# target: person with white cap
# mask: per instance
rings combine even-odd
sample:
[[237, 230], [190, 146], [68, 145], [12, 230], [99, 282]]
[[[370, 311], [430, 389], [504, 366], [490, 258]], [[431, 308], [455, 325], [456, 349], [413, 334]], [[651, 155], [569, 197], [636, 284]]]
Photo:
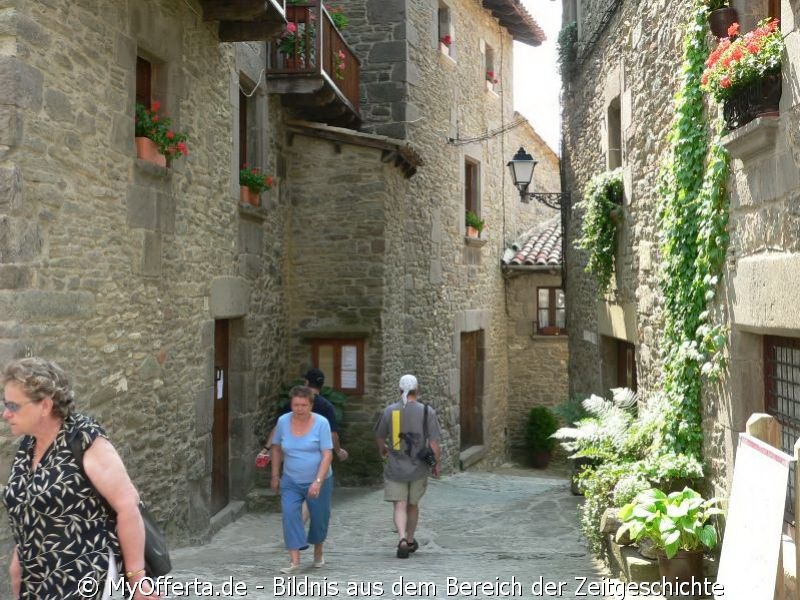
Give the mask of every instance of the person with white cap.
[[429, 472], [438, 477], [440, 470], [440, 426], [434, 409], [418, 401], [418, 382], [415, 376], [408, 374], [401, 377], [399, 384], [401, 399], [385, 408], [375, 428], [377, 446], [381, 457], [385, 459], [384, 474], [385, 484], [384, 499], [394, 504], [394, 522], [400, 539], [396, 551], [397, 558], [407, 558], [420, 547], [415, 537], [419, 516], [419, 503], [426, 490]]

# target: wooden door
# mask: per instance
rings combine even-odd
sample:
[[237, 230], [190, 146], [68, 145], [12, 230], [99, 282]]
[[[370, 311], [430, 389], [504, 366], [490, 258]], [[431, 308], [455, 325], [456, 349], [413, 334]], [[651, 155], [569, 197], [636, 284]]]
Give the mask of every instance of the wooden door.
[[460, 450], [473, 446], [483, 444], [482, 408], [481, 403], [479, 357], [479, 332], [461, 333], [461, 379], [460, 406], [460, 429], [461, 433]]
[[227, 505], [229, 500], [229, 361], [229, 322], [225, 320], [217, 320], [215, 324], [215, 357], [213, 399], [214, 404], [212, 438], [213, 447], [211, 513], [215, 514]]

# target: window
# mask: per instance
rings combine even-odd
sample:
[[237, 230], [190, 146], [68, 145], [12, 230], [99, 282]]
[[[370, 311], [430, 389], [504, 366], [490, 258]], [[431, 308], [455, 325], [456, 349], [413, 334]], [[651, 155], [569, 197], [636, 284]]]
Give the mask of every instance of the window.
[[540, 335], [557, 335], [566, 331], [565, 326], [565, 295], [563, 289], [552, 287], [539, 287], [537, 290], [537, 313], [538, 323], [537, 330]]
[[312, 341], [313, 365], [325, 373], [327, 384], [336, 389], [349, 394], [362, 394], [364, 390], [364, 342], [360, 340], [321, 339]]
[[450, 10], [448, 6], [440, 3], [438, 10], [438, 43], [442, 53], [448, 56], [454, 57], [454, 50], [453, 46], [454, 40], [453, 27], [452, 27]]
[[484, 72], [487, 89], [492, 90], [494, 89], [494, 85], [498, 83], [499, 78], [497, 70], [495, 68], [495, 60], [494, 51], [492, 47], [487, 44], [485, 45], [484, 64]]
[[136, 72], [136, 103], [144, 106], [149, 109], [152, 102], [152, 64], [147, 60], [141, 57], [137, 57]]
[[768, 0], [768, 17], [773, 18], [780, 18], [780, 0]]
[[607, 158], [607, 162], [609, 170], [613, 170], [623, 165], [622, 146], [621, 116], [620, 97], [616, 96], [611, 102], [608, 108], [607, 121], [607, 139], [608, 143]]
[[247, 134], [248, 128], [248, 98], [240, 89], [239, 96], [239, 168], [242, 169], [248, 164], [248, 154], [247, 150], [248, 146], [247, 142], [248, 140]]
[[[764, 336], [764, 363], [765, 409], [767, 413], [775, 417], [781, 425], [781, 449], [789, 455], [794, 455], [794, 443], [800, 435], [800, 338], [790, 338], [775, 336]], [[795, 520], [794, 508], [795, 496], [795, 472], [796, 466], [794, 462], [790, 466], [786, 498], [784, 520], [792, 524]]]
[[480, 216], [481, 212], [480, 207], [479, 184], [479, 163], [468, 159], [465, 161], [464, 172], [465, 211], [470, 211]]

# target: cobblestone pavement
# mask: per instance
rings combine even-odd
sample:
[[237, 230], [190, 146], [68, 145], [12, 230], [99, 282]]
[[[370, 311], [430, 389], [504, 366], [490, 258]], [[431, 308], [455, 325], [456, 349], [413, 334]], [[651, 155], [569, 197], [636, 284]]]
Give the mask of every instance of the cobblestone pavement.
[[[533, 471], [505, 469], [494, 472], [465, 472], [431, 481], [421, 504], [421, 522], [416, 536], [421, 548], [406, 560], [395, 558], [397, 537], [393, 530], [390, 503], [383, 502], [382, 489], [337, 488], [323, 568], [312, 568], [312, 550], [303, 553], [303, 571], [292, 577], [282, 576], [278, 569], [288, 564], [288, 554], [283, 547], [280, 515], [272, 513], [248, 514], [222, 530], [206, 545], [175, 550], [173, 558], [175, 580], [209, 582], [215, 587], [181, 592], [184, 597], [237, 595], [234, 586], [238, 585], [239, 597], [259, 599], [297, 597], [324, 598], [372, 597], [435, 598], [487, 598], [491, 597], [552, 598], [615, 597], [602, 591], [605, 574], [587, 551], [579, 534], [577, 509], [581, 499], [571, 496], [567, 479], [546, 476]], [[474, 587], [473, 582], [486, 582], [486, 587]], [[171, 597], [180, 597], [173, 587]]]

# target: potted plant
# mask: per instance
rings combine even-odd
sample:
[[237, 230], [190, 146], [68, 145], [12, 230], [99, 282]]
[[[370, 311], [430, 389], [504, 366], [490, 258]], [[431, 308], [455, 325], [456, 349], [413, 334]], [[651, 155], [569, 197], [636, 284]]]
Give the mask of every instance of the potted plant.
[[283, 64], [285, 69], [292, 69], [305, 68], [306, 63], [307, 45], [306, 35], [313, 39], [314, 33], [313, 25], [302, 22], [298, 23], [290, 21], [284, 26], [284, 31], [277, 43], [277, 47], [280, 54], [283, 55]]
[[440, 49], [442, 53], [448, 56], [450, 55], [450, 47], [452, 43], [452, 37], [448, 34], [447, 34], [440, 37]]
[[735, 8], [731, 7], [729, 0], [703, 0], [709, 11], [708, 18], [709, 26], [713, 35], [718, 38], [726, 37], [728, 29], [732, 24], [738, 21], [738, 14]]
[[492, 69], [488, 69], [485, 74], [485, 78], [486, 84], [487, 89], [491, 91], [494, 87], [499, 81], [495, 75], [494, 71]]
[[264, 175], [258, 168], [251, 168], [246, 165], [239, 171], [240, 197], [240, 201], [256, 206], [260, 206], [260, 200], [259, 196], [262, 191], [266, 189], [270, 189], [274, 183], [273, 177]]
[[756, 29], [734, 39], [740, 29], [736, 22], [729, 29], [729, 37], [722, 39], [716, 49], [710, 53], [701, 81], [702, 89], [723, 105], [723, 114], [730, 130], [741, 126], [760, 115], [777, 114], [781, 93], [781, 66], [785, 43], [778, 26], [778, 21], [766, 19], [761, 21]]
[[467, 210], [465, 214], [466, 236], [473, 238], [478, 238], [480, 235], [485, 225], [485, 221], [481, 219], [477, 214], [471, 211]]
[[188, 149], [185, 143], [188, 137], [186, 133], [173, 131], [170, 118], [159, 115], [160, 105], [159, 101], [154, 101], [149, 109], [137, 102], [135, 109], [135, 140], [137, 151], [137, 157], [162, 167], [166, 167], [169, 161], [178, 156], [184, 156], [188, 154]]
[[536, 468], [545, 469], [549, 464], [555, 444], [555, 439], [551, 437], [558, 428], [558, 422], [552, 410], [544, 406], [534, 406], [529, 412], [525, 430], [525, 439], [532, 465]]
[[659, 552], [659, 569], [661, 576], [671, 580], [691, 582], [692, 577], [701, 582], [703, 577], [702, 558], [704, 550], [712, 550], [717, 546], [718, 538], [716, 527], [708, 521], [715, 515], [722, 514], [717, 498], [706, 499], [689, 487], [667, 494], [654, 487], [638, 494], [633, 501], [620, 509], [618, 516], [623, 523], [616, 535], [617, 541], [627, 532], [633, 541], [648, 539]]

